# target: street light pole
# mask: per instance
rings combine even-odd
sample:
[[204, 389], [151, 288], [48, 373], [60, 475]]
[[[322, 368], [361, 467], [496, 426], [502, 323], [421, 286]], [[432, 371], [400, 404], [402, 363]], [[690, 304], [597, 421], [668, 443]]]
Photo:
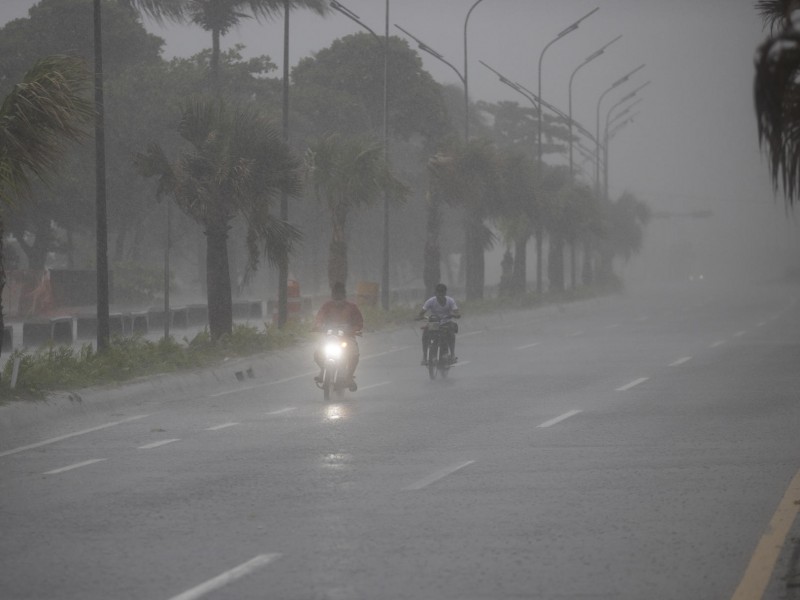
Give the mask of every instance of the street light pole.
[[595, 182], [595, 190], [598, 197], [600, 193], [600, 108], [602, 101], [606, 95], [616, 88], [629, 80], [631, 76], [643, 68], [646, 64], [642, 64], [637, 67], [616, 81], [600, 95], [597, 103], [596, 112], [596, 159]]
[[570, 77], [568, 91], [569, 136], [569, 151], [570, 179], [574, 179], [573, 154], [573, 144], [572, 95], [572, 89], [574, 77], [579, 70], [595, 59], [602, 55], [609, 46], [621, 38], [622, 34], [618, 36], [606, 44], [590, 55], [574, 69]]
[[[544, 101], [534, 93], [518, 83], [511, 81], [501, 73], [484, 62], [478, 61], [484, 66], [497, 75], [500, 81], [513, 89], [525, 97], [533, 104], [534, 108], [544, 106], [561, 118], [573, 123], [572, 119], [554, 106]], [[535, 236], [536, 240], [537, 256], [536, 270], [537, 276], [537, 293], [541, 293], [543, 277], [542, 260], [543, 251], [542, 244], [543, 237], [541, 229], [537, 229]], [[527, 286], [525, 272], [525, 264], [526, 260], [525, 253], [521, 248], [517, 249], [522, 251], [518, 253], [518, 258], [520, 266], [517, 277], [519, 277], [517, 283], [523, 291]], [[578, 122], [574, 122], [577, 129], [593, 142], [594, 138], [590, 132]]]
[[[452, 63], [445, 59], [443, 55], [432, 48], [415, 36], [399, 25], [395, 24], [396, 29], [397, 28], [411, 38], [416, 42], [419, 49], [429, 54], [449, 67], [454, 71], [461, 81], [466, 93], [467, 87], [467, 78]], [[468, 119], [465, 122], [465, 141], [467, 141], [468, 135]]]
[[[563, 30], [552, 40], [545, 46], [539, 56], [537, 77], [538, 81], [538, 97], [542, 99], [542, 63], [544, 55], [548, 48], [568, 34], [578, 29], [580, 23], [599, 10], [598, 6], [584, 16], [573, 23]], [[542, 175], [542, 107], [540, 101], [537, 114], [538, 129], [537, 136], [537, 159], [540, 179]]]
[[478, 4], [484, 0], [476, 0], [467, 13], [464, 23], [464, 75], [463, 79], [464, 83], [465, 113], [465, 142], [469, 142], [469, 103], [468, 80], [468, 55], [467, 32], [467, 26], [471, 14]]
[[[390, 0], [385, 0], [385, 31], [382, 41], [380, 36], [368, 26], [360, 20], [360, 17], [336, 0], [331, 0], [331, 7], [350, 19], [369, 32], [378, 42], [383, 44], [384, 65], [383, 116], [383, 150], [385, 163], [388, 169], [389, 159], [389, 76], [389, 34], [390, 12]], [[384, 310], [388, 310], [390, 302], [389, 285], [390, 287], [389, 266], [390, 245], [389, 234], [390, 220], [388, 195], [384, 189], [383, 194], [383, 249], [381, 295], [381, 305]]]

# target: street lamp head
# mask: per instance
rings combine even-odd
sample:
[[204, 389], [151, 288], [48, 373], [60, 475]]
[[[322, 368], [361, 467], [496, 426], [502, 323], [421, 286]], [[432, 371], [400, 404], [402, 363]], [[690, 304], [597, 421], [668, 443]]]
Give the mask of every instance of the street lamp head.
[[571, 25], [557, 34], [556, 38], [560, 38], [578, 29], [578, 24], [576, 23]]

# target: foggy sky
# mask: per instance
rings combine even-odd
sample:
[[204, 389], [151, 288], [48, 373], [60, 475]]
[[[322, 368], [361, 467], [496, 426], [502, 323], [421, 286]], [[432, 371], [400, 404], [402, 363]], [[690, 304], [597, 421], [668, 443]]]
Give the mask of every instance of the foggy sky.
[[[640, 92], [637, 119], [620, 131], [610, 144], [610, 194], [613, 198], [628, 189], [657, 210], [688, 210], [708, 207], [737, 214], [750, 221], [755, 213], [782, 236], [798, 236], [797, 227], [784, 214], [782, 197], [774, 198], [765, 158], [758, 148], [752, 89], [754, 51], [767, 34], [751, 0], [485, 0], [472, 12], [468, 30], [470, 100], [511, 100], [530, 107], [529, 101], [498, 81], [496, 76], [478, 63], [480, 59], [536, 93], [537, 65], [542, 48], [564, 28], [596, 7], [600, 10], [546, 51], [542, 71], [542, 97], [567, 112], [569, 75], [588, 55], [618, 35], [624, 36], [604, 54], [577, 73], [573, 87], [573, 117], [595, 133], [597, 102], [602, 92], [621, 76], [644, 62], [646, 67], [606, 97], [601, 108], [601, 132], [609, 107], [645, 81], [652, 82]], [[463, 71], [463, 21], [474, 0], [391, 0], [390, 35], [403, 35], [393, 24], [406, 28]], [[330, 44], [335, 38], [359, 31], [358, 25], [335, 12], [325, 18], [301, 11], [292, 14], [291, 64]], [[246, 56], [267, 54], [279, 65], [283, 57], [282, 21], [261, 24], [249, 21], [222, 39], [223, 48], [244, 42]], [[147, 29], [166, 40], [166, 57], [191, 55], [210, 45], [210, 34], [189, 26], [162, 27], [146, 20]], [[341, 0], [369, 26], [382, 35], [385, 18], [385, 0]], [[440, 82], [462, 85], [451, 69], [425, 53], [421, 53], [425, 68]], [[0, 6], [0, 23], [25, 15], [33, 0], [4, 0]]]

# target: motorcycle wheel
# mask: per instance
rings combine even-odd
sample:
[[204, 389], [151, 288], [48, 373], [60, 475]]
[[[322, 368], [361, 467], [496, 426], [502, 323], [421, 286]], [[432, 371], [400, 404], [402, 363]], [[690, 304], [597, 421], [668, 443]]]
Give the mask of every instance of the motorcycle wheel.
[[438, 370], [439, 360], [439, 344], [433, 341], [429, 347], [428, 358], [428, 366], [429, 376], [431, 380], [437, 379], [436, 378]]
[[330, 394], [333, 383], [330, 371], [328, 369], [324, 369], [322, 386], [323, 394], [323, 400], [327, 403], [330, 399]]

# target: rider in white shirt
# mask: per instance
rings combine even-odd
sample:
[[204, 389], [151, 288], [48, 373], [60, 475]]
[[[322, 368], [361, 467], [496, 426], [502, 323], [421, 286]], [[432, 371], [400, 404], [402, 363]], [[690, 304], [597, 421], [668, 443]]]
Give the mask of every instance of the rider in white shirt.
[[[454, 353], [455, 343], [455, 335], [458, 331], [458, 325], [453, 320], [461, 317], [458, 307], [455, 301], [452, 297], [446, 295], [447, 287], [442, 283], [438, 283], [435, 288], [435, 295], [427, 300], [423, 305], [418, 317], [420, 319], [424, 318], [427, 312], [440, 320], [441, 325], [445, 327], [448, 333], [448, 341], [451, 363], [456, 362], [457, 358]], [[427, 365], [427, 348], [429, 340], [429, 332], [426, 327], [423, 331], [422, 342], [423, 356], [422, 365]]]

